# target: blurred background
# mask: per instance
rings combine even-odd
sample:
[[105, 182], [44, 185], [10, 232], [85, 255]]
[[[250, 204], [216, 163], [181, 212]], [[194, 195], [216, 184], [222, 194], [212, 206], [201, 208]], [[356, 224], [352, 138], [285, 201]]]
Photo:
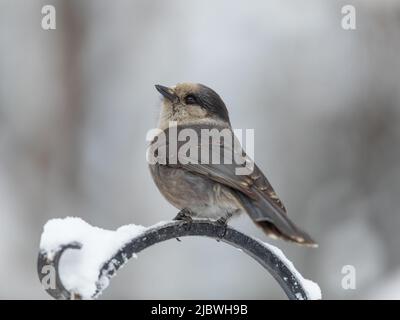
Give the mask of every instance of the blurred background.
[[[42, 227], [48, 219], [77, 215], [92, 224], [109, 230], [131, 222], [147, 226], [174, 217], [177, 211], [158, 192], [148, 171], [145, 155], [147, 131], [156, 126], [160, 100], [153, 84], [173, 85], [179, 82], [200, 82], [216, 90], [228, 105], [234, 128], [255, 128], [255, 159], [285, 204], [294, 221], [309, 232], [320, 244], [319, 249], [309, 249], [266, 238], [245, 215], [231, 222], [234, 226], [281, 248], [304, 276], [319, 283], [324, 299], [345, 299], [400, 298], [400, 193], [400, 2], [394, 0], [332, 1], [231, 1], [227, 0], [79, 1], [0, 0], [0, 254], [0, 298], [48, 299], [37, 278], [36, 261]], [[286, 299], [274, 279], [254, 261], [237, 250], [209, 239], [186, 238], [180, 243], [174, 240], [150, 248], [119, 272], [101, 298], [106, 299], [151, 298], [190, 299]], [[341, 8], [348, 3], [356, 7], [357, 30], [343, 30]], [[48, 3], [56, 8], [56, 30], [43, 30], [41, 8]], [[356, 290], [344, 290], [341, 284], [345, 264], [356, 268]]]

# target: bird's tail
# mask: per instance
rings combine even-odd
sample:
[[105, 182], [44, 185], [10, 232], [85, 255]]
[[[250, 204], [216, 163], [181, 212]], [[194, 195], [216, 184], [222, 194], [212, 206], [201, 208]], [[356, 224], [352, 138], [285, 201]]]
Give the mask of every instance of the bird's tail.
[[308, 234], [301, 230], [296, 227], [296, 233], [291, 232], [290, 236], [280, 231], [275, 225], [268, 221], [260, 221], [255, 223], [263, 230], [265, 234], [273, 238], [278, 238], [301, 245], [312, 247], [318, 247], [318, 245]]
[[317, 243], [305, 232], [300, 229], [292, 222], [284, 211], [277, 207], [260, 194], [256, 199], [252, 199], [242, 193], [238, 192], [236, 194], [244, 209], [256, 224], [261, 227], [264, 232], [269, 236], [276, 238], [280, 238], [297, 244], [313, 247], [318, 247]]

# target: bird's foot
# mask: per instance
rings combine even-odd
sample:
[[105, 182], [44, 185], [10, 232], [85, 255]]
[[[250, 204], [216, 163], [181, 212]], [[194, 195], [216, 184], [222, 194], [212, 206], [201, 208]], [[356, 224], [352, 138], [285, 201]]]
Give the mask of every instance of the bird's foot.
[[225, 237], [227, 229], [227, 225], [228, 219], [232, 216], [228, 214], [227, 216], [219, 218], [219, 219], [215, 222], [223, 227], [222, 233], [218, 236], [217, 240], [218, 242], [222, 240], [221, 239]]
[[191, 213], [190, 209], [185, 208], [181, 210], [180, 210], [173, 220], [189, 222], [192, 222], [193, 220], [192, 215], [192, 211]]
[[[193, 223], [192, 213], [190, 210], [190, 209], [185, 208], [181, 210], [180, 210], [173, 220], [178, 221], [182, 221], [183, 223], [187, 223], [188, 229], [189, 230], [190, 230], [191, 224], [192, 221]], [[178, 237], [177, 239], [176, 237], [177, 241], [181, 242], [181, 241]]]

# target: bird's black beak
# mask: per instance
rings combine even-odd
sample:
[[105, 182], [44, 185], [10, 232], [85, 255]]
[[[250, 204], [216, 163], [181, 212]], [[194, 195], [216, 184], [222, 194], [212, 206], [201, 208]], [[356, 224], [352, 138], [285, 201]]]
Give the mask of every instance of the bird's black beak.
[[155, 87], [157, 90], [157, 91], [161, 93], [161, 95], [167, 99], [172, 102], [176, 100], [178, 98], [177, 96], [171, 88], [165, 86], [159, 85], [155, 85]]

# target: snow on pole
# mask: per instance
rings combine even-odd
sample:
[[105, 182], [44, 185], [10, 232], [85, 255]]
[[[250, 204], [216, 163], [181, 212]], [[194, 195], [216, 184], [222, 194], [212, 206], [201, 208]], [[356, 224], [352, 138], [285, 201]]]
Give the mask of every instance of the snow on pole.
[[226, 228], [220, 224], [206, 220], [196, 220], [192, 222], [176, 221], [161, 222], [147, 228], [142, 226], [132, 225], [123, 226], [114, 231], [106, 230], [92, 226], [79, 218], [68, 217], [64, 219], [54, 219], [47, 222], [41, 237], [38, 261], [38, 272], [39, 278], [45, 290], [53, 297], [57, 299], [96, 299], [108, 285], [110, 280], [122, 266], [141, 251], [157, 243], [171, 239], [187, 236], [204, 236], [216, 239], [236, 247], [260, 263], [276, 280], [285, 292], [289, 299], [298, 300], [321, 299], [321, 292], [319, 286], [315, 283], [302, 277], [300, 273], [295, 269], [291, 261], [286, 258], [280, 249], [248, 236], [228, 226]]

